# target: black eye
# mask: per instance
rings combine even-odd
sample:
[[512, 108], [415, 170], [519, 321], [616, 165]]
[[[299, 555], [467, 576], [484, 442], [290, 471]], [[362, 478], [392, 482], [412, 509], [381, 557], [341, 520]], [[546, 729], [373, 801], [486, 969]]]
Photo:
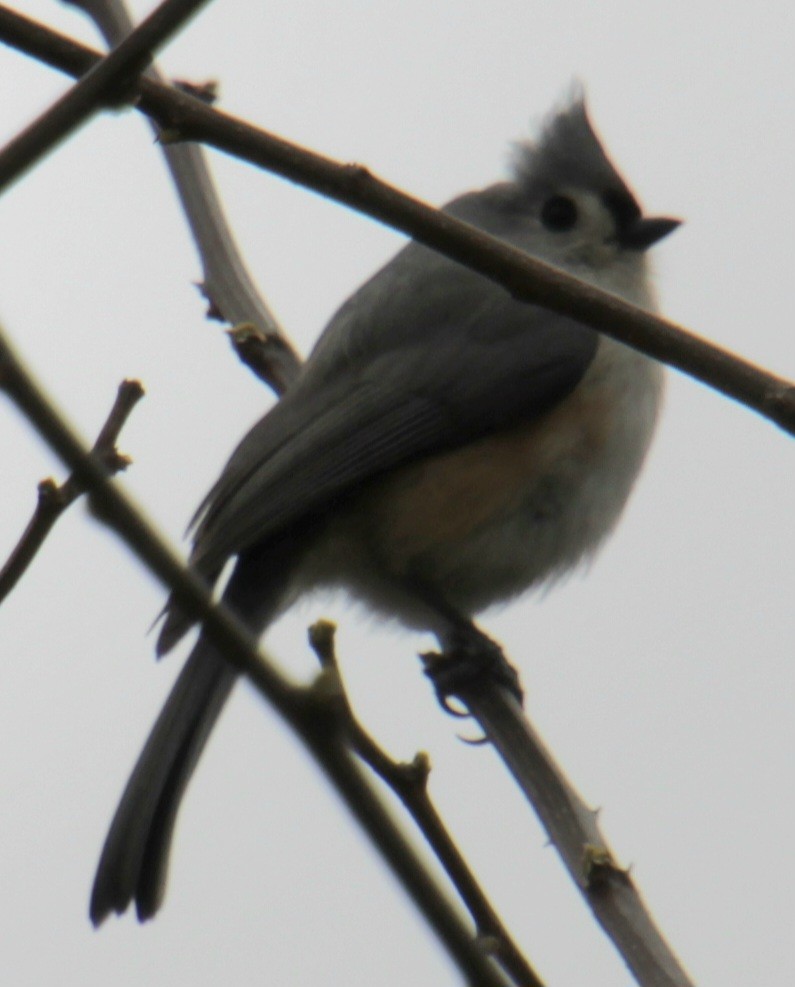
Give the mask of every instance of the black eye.
[[546, 200], [542, 208], [540, 216], [543, 225], [553, 231], [565, 231], [573, 228], [577, 221], [578, 215], [577, 206], [571, 198], [560, 195], [555, 195]]

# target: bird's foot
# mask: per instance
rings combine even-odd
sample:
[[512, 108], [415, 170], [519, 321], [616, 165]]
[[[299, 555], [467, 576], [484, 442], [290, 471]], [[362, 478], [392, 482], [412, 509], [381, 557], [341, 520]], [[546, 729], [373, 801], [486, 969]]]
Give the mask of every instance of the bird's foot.
[[472, 623], [465, 623], [457, 626], [444, 636], [442, 652], [432, 652], [421, 655], [425, 667], [424, 671], [434, 685], [437, 697], [443, 708], [451, 714], [464, 717], [468, 713], [459, 711], [450, 701], [453, 697], [465, 703], [467, 694], [477, 693], [485, 684], [498, 685], [508, 690], [521, 705], [523, 698], [523, 693], [517, 671], [507, 659], [501, 647]]

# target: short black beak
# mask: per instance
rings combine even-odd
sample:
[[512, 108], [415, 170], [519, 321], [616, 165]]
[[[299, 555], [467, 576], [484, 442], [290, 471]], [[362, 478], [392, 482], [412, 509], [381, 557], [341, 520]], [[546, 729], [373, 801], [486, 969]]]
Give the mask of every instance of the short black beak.
[[646, 218], [641, 216], [626, 224], [618, 231], [616, 239], [622, 247], [632, 250], [644, 251], [672, 232], [683, 222], [677, 219], [661, 217], [652, 217]]

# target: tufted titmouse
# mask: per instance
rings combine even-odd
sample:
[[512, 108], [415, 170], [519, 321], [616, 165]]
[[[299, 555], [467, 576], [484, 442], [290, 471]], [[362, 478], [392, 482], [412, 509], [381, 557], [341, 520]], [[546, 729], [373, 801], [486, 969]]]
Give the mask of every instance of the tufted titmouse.
[[[662, 368], [652, 360], [567, 317], [517, 301], [502, 288], [422, 245], [410, 243], [348, 300], [332, 319], [292, 388], [243, 438], [198, 512], [191, 566], [211, 584], [232, 556], [237, 560], [223, 599], [258, 635], [301, 594], [321, 586], [342, 586], [375, 611], [437, 635], [444, 648], [479, 611], [559, 575], [592, 554], [614, 525], [626, 501], [652, 436], [662, 388]], [[675, 219], [643, 217], [634, 197], [604, 154], [580, 97], [549, 118], [537, 141], [517, 146], [511, 180], [454, 199], [444, 211], [646, 309], [654, 305], [644, 251], [679, 225]], [[206, 638], [200, 637], [162, 710], [126, 787], [101, 854], [89, 911], [95, 923], [135, 902], [140, 920], [152, 917], [162, 901], [170, 840], [181, 796], [237, 676]], [[189, 621], [171, 605], [158, 641], [158, 653], [168, 651], [189, 627]]]

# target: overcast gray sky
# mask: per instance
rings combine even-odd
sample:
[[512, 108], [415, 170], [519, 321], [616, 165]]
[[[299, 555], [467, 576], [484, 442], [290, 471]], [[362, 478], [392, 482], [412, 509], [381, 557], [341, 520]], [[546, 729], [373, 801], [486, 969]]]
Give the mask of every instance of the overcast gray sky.
[[[223, 108], [338, 159], [358, 162], [435, 204], [504, 175], [510, 141], [525, 136], [577, 77], [587, 87], [593, 119], [618, 165], [649, 210], [685, 217], [686, 225], [654, 252], [665, 314], [785, 375], [794, 377], [792, 234], [795, 222], [791, 3], [491, 2], [269, 3], [217, 0], [164, 53], [160, 63], [174, 77], [220, 79]], [[795, 735], [793, 445], [769, 423], [673, 372], [657, 442], [620, 529], [587, 574], [482, 619], [522, 668], [531, 715], [587, 800], [601, 807], [605, 831], [697, 983], [725, 986], [792, 982], [795, 873], [792, 832]], [[85, 913], [94, 864], [116, 799], [181, 659], [154, 664], [147, 628], [162, 602], [162, 590], [80, 506], [61, 521], [31, 571], [0, 613], [1, 981], [18, 985], [79, 984], [457, 984], [458, 977], [316, 771], [257, 697], [240, 688], [202, 764], [181, 816], [166, 905], [154, 923], [142, 929], [129, 915], [94, 932]], [[267, 392], [233, 358], [220, 327], [206, 321], [195, 289], [200, 267], [146, 123], [130, 112], [97, 119], [0, 199], [0, 317], [28, 363], [87, 438], [96, 434], [122, 377], [138, 376], [148, 389], [120, 443], [136, 460], [123, 483], [174, 541], [236, 441], [269, 402]], [[440, 713], [413, 657], [427, 641], [372, 622], [339, 600], [307, 603], [273, 630], [268, 643], [296, 676], [312, 671], [303, 629], [320, 614], [340, 619], [340, 652], [360, 713], [396, 755], [431, 752], [434, 793], [506, 920], [549, 985], [606, 987], [631, 981], [492, 753], [456, 741], [460, 725]], [[299, 347], [305, 352], [337, 305], [404, 241], [396, 233], [245, 165], [212, 154], [213, 170], [253, 274]], [[62, 470], [4, 401], [0, 405], [0, 554], [5, 555], [28, 519], [39, 477]], [[9, 50], [1, 49], [0, 137], [5, 140], [65, 88], [59, 75]], [[52, 0], [25, 0], [24, 11], [89, 42], [96, 36], [80, 15]]]

